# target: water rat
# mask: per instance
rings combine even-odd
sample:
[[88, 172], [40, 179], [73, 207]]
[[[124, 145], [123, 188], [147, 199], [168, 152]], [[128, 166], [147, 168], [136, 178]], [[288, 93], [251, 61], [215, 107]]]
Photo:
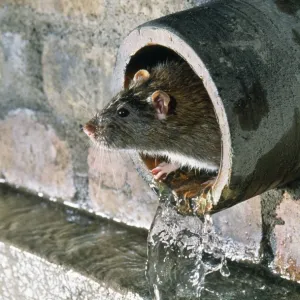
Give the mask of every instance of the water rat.
[[115, 96], [102, 111], [96, 114], [83, 128], [84, 132], [97, 144], [102, 147], [129, 151], [134, 150], [146, 155], [163, 157], [167, 160], [151, 170], [155, 179], [163, 179], [170, 173], [183, 166], [199, 169], [218, 170], [221, 152], [221, 143], [220, 132], [212, 104], [201, 80], [192, 70], [186, 62], [168, 62], [160, 63], [148, 70], [139, 70], [135, 75], [130, 85]]

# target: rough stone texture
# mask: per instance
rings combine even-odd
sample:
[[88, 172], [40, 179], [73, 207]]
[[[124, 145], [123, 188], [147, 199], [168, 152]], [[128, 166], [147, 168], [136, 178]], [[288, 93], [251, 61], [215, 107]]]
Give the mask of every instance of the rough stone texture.
[[234, 260], [240, 260], [259, 261], [259, 253], [262, 236], [261, 200], [259, 195], [253, 198], [239, 204], [226, 210], [213, 215], [213, 222], [216, 231], [220, 236], [222, 238], [224, 250], [226, 251], [228, 257]]
[[[27, 66], [25, 50], [28, 45], [28, 41], [22, 39], [22, 36], [19, 34], [15, 34], [8, 32], [1, 34], [1, 41], [0, 39], [1, 47], [0, 57], [1, 75], [1, 92], [15, 92], [12, 88], [14, 84], [19, 84], [24, 81], [27, 81], [27, 84], [22, 86], [22, 89], [25, 97], [27, 95], [30, 88], [30, 82], [28, 82], [28, 77], [26, 72]], [[10, 98], [2, 97], [5, 102]]]
[[155, 214], [158, 203], [157, 197], [154, 194], [138, 175], [137, 171], [133, 167], [130, 158], [124, 153], [117, 155], [114, 152], [100, 151], [91, 146], [89, 153], [88, 159], [89, 169], [89, 192], [92, 205], [97, 212], [102, 212], [103, 214], [116, 220], [126, 220], [127, 224], [135, 225], [146, 228], [150, 227], [153, 217]]
[[[38, 104], [43, 97], [40, 89], [38, 76], [39, 62], [39, 55], [28, 39], [24, 38], [22, 34], [10, 32], [1, 32], [0, 28], [0, 91], [1, 105], [5, 105], [14, 107], [11, 102], [18, 102], [18, 106], [28, 106], [34, 103]], [[32, 65], [31, 61], [35, 61], [34, 65]]]
[[104, 48], [99, 46], [88, 46], [81, 42], [70, 38], [63, 40], [54, 36], [50, 36], [45, 42], [42, 60], [43, 69], [44, 89], [49, 103], [53, 108], [56, 114], [71, 118], [83, 120], [89, 118], [94, 114], [96, 109], [101, 109], [103, 105], [103, 99], [107, 99], [110, 94], [110, 81], [115, 59], [115, 49]]
[[67, 16], [90, 15], [98, 16], [102, 14], [104, 9], [104, 0], [78, 0], [74, 1], [70, 0], [46, 0], [48, 1], [42, 0], [4, 0], [2, 4], [11, 4], [11, 3], [24, 6], [27, 6], [35, 10], [40, 13], [44, 13], [48, 14], [55, 13], [59, 13], [63, 14]]
[[51, 197], [56, 197], [68, 200], [73, 198], [75, 193], [73, 178], [72, 162], [70, 152], [67, 144], [58, 137], [51, 126], [40, 124], [37, 120], [34, 112], [26, 109], [20, 109], [10, 113], [4, 120], [0, 121], [0, 142], [1, 146], [0, 157], [0, 174], [8, 183], [29, 189], [36, 192], [45, 194]]
[[[171, 0], [163, 1], [155, 0], [150, 2], [145, 0], [139, 1], [116, 0], [112, 1], [96, 0], [46, 0], [48, 1], [40, 0], [2, 0], [0, 5], [4, 5], [15, 4], [21, 6], [29, 7], [35, 10], [39, 13], [49, 14], [58, 13], [67, 16], [75, 17], [79, 16], [86, 17], [90, 16], [97, 17], [107, 17], [125, 15], [128, 17], [128, 22], [136, 22], [137, 17], [153, 16], [151, 18], [156, 18], [168, 13], [185, 9], [197, 5], [195, 4], [206, 2], [202, 0], [183, 1], [177, 0], [173, 1]], [[116, 22], [120, 25], [122, 22]], [[115, 18], [111, 18], [112, 22]]]
[[300, 281], [300, 252], [299, 248], [300, 242], [300, 234], [299, 236], [300, 228], [300, 201], [294, 201], [289, 193], [285, 192], [281, 204], [277, 208], [277, 218], [281, 218], [282, 223], [275, 226], [273, 234], [273, 249], [275, 257], [273, 267], [275, 271], [286, 276], [290, 279]]

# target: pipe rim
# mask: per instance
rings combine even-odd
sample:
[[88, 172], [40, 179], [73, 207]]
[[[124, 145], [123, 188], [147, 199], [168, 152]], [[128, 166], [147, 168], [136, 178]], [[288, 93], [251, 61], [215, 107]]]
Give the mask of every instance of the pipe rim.
[[229, 185], [232, 167], [232, 154], [231, 139], [229, 125], [222, 99], [219, 94], [216, 86], [208, 70], [202, 60], [185, 39], [181, 37], [180, 33], [176, 32], [172, 29], [171, 30], [147, 24], [133, 30], [123, 41], [119, 49], [117, 58], [116, 69], [116, 74], [123, 74], [119, 78], [119, 84], [124, 87], [126, 67], [129, 63], [132, 57], [140, 50], [145, 47], [154, 45], [166, 47], [174, 52], [186, 61], [197, 75], [201, 78], [213, 104], [219, 126], [220, 127], [222, 148], [220, 166], [219, 172], [215, 183], [210, 192], [210, 197], [214, 205], [217, 205], [222, 195], [223, 190]]

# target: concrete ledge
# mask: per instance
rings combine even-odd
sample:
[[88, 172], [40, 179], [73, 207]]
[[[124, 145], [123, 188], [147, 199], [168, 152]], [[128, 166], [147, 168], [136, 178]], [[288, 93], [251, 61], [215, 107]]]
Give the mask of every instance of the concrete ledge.
[[49, 300], [80, 299], [92, 300], [96, 299], [115, 300], [124, 300], [128, 299], [137, 300], [143, 299], [140, 296], [129, 291], [126, 292], [114, 289], [104, 282], [100, 283], [92, 279], [65, 267], [53, 264], [30, 253], [19, 249], [11, 245], [0, 242], [0, 265], [1, 271], [0, 278], [1, 286], [0, 293], [1, 299], [24, 300], [36, 300], [45, 299]]
[[146, 254], [146, 232], [93, 217], [83, 213], [79, 214], [69, 208], [57, 204], [44, 202], [34, 197], [17, 193], [9, 188], [0, 186], [0, 286], [0, 295], [12, 300], [35, 299], [82, 299], [148, 299], [148, 290], [145, 276]]

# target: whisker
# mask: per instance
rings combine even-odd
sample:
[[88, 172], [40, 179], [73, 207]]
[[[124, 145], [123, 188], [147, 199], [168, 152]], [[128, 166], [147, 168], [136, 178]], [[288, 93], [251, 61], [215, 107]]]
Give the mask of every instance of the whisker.
[[96, 157], [98, 168], [97, 167], [98, 176], [102, 177], [101, 176], [102, 171], [103, 173], [103, 164], [104, 158], [103, 160], [104, 152], [104, 151], [102, 147], [101, 147], [98, 143], [94, 153], [97, 151], [97, 153], [93, 155], [96, 155]]
[[94, 143], [92, 141], [88, 140], [84, 142], [83, 146], [83, 150], [85, 150], [85, 151], [94, 146]]
[[[117, 183], [115, 170], [112, 166], [111, 171], [112, 171], [113, 183], [115, 187]], [[109, 158], [110, 164], [111, 165], [113, 165], [112, 160], [112, 155], [110, 154], [108, 158]]]
[[99, 177], [101, 177], [101, 173], [103, 169], [103, 160], [104, 162], [103, 155], [103, 147], [102, 147], [98, 144], [94, 144], [92, 148], [91, 149], [91, 155], [93, 156], [94, 160], [94, 166], [93, 171], [98, 174], [95, 174]]

